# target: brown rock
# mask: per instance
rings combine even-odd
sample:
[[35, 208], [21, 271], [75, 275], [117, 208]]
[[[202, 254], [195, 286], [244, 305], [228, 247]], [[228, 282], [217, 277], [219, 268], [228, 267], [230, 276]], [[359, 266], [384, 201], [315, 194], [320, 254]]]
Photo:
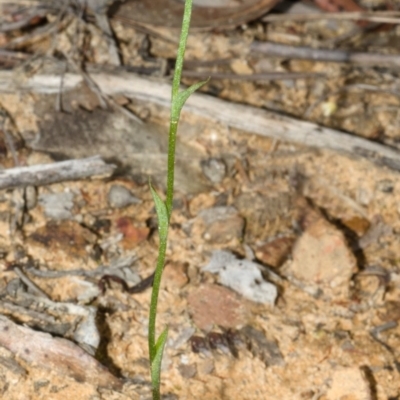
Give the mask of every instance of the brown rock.
[[342, 220], [343, 224], [354, 232], [359, 236], [361, 236], [365, 234], [369, 228], [370, 226], [370, 222], [365, 218], [361, 216], [354, 216], [351, 218]]
[[347, 245], [344, 235], [336, 228], [321, 217], [313, 219], [312, 223], [307, 225], [307, 229], [295, 244], [293, 252], [293, 260], [289, 267], [292, 276], [307, 286], [314, 286], [321, 290], [326, 294], [331, 294], [337, 297], [348, 297], [349, 283], [352, 276], [357, 270], [356, 260]]
[[201, 211], [195, 220], [193, 226], [192, 231], [194, 235], [201, 235], [202, 238], [209, 242], [216, 243], [225, 243], [235, 239], [239, 240], [242, 236], [244, 227], [244, 221], [242, 217], [240, 217], [236, 209], [232, 207], [215, 207]]
[[326, 396], [327, 400], [370, 400], [373, 398], [370, 386], [362, 371], [358, 368], [344, 368], [334, 372], [332, 378], [332, 383], [330, 389], [327, 391]]
[[195, 289], [189, 294], [188, 299], [189, 314], [190, 313], [196, 326], [201, 330], [208, 331], [215, 325], [227, 328], [237, 328], [247, 322], [247, 311], [239, 296], [230, 290], [213, 284], [209, 284]]
[[116, 226], [119, 232], [120, 232], [124, 235], [122, 242], [124, 249], [131, 249], [137, 246], [141, 242], [147, 239], [149, 232], [149, 228], [142, 226], [135, 226], [134, 222], [131, 218], [125, 217], [120, 217], [116, 222]]
[[294, 242], [294, 237], [284, 236], [286, 237], [280, 237], [275, 239], [256, 248], [255, 253], [258, 259], [264, 263], [277, 268], [277, 267], [281, 266], [289, 254]]

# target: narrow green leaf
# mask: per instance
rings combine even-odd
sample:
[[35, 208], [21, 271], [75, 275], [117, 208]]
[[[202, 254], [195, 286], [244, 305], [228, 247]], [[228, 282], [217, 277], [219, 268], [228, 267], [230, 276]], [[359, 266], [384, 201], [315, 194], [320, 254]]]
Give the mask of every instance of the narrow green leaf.
[[169, 224], [168, 217], [167, 209], [165, 204], [158, 194], [154, 189], [150, 182], [150, 188], [155, 205], [156, 210], [158, 218], [158, 226], [159, 230], [160, 240], [163, 241], [167, 239], [168, 229]]
[[172, 87], [172, 99], [179, 91], [179, 87], [181, 79], [181, 75], [183, 67], [183, 63], [189, 31], [192, 9], [192, 0], [185, 0], [185, 4], [180, 36], [178, 48]]
[[190, 96], [192, 94], [201, 87], [206, 84], [209, 80], [208, 78], [207, 80], [200, 82], [194, 84], [180, 92], [174, 97], [173, 102], [171, 115], [178, 117], [185, 103]]
[[[159, 351], [162, 346], [162, 349], [163, 349], [167, 338], [168, 332], [168, 328], [166, 327], [160, 335], [155, 345], [156, 351], [157, 352]], [[160, 350], [162, 351], [164, 350]]]
[[161, 367], [162, 359], [165, 346], [168, 334], [168, 328], [165, 328], [157, 340], [154, 350], [155, 354], [154, 358], [151, 363], [151, 377], [153, 388], [153, 390], [159, 390], [160, 383]]

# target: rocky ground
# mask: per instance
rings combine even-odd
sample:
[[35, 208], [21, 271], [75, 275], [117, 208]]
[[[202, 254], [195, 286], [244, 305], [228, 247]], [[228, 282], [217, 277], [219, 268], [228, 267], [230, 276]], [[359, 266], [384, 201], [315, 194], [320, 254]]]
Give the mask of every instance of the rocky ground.
[[[373, 26], [323, 17], [309, 21], [255, 21], [233, 29], [193, 31], [189, 39], [185, 85], [209, 75], [214, 76], [182, 113], [177, 154], [177, 188], [159, 305], [158, 328], [170, 327], [162, 369], [162, 391], [165, 399], [257, 399], [392, 400], [400, 398], [400, 267], [400, 196], [399, 167], [399, 79], [396, 65], [378, 54], [398, 56], [398, 25]], [[110, 59], [110, 43], [93, 22], [72, 14], [58, 20], [46, 13], [46, 24], [58, 24], [57, 35], [46, 34], [17, 48], [35, 55], [12, 67], [12, 79], [0, 85], [1, 118], [0, 163], [4, 169], [51, 163], [100, 155], [107, 163], [116, 165], [113, 175], [33, 185], [20, 185], [0, 191], [0, 392], [3, 399], [39, 399], [114, 400], [151, 398], [147, 348], [147, 335], [150, 289], [139, 290], [141, 281], [152, 275], [157, 255], [157, 219], [148, 184], [149, 175], [160, 193], [164, 193], [168, 116], [168, 105], [149, 82], [168, 86], [167, 74], [176, 50], [177, 31], [168, 27], [132, 24], [116, 17], [110, 19], [124, 66], [151, 76], [139, 97], [130, 94], [128, 74], [119, 67], [98, 67]], [[378, 55], [372, 63], [330, 62], [263, 55], [251, 50], [253, 44], [267, 41], [288, 45], [362, 52]], [[338, 152], [338, 131], [347, 132], [349, 137], [380, 144], [378, 153], [361, 151], [358, 144]], [[321, 129], [322, 142], [313, 146], [305, 139], [279, 140], [282, 126], [296, 136], [297, 122], [299, 131]], [[217, 115], [201, 115], [192, 104], [213, 104], [209, 95], [221, 99]], [[15, 31], [0, 36], [4, 45], [24, 35]], [[229, 122], [229, 117], [239, 110], [244, 111], [242, 124]], [[106, 81], [127, 86], [112, 95]], [[271, 79], [269, 72], [304, 74]], [[90, 64], [87, 75], [78, 64], [82, 59]], [[276, 121], [261, 112], [265, 109], [277, 114]], [[364, 2], [363, 7], [378, 7], [382, 2]], [[255, 126], [260, 120], [268, 126], [263, 132]]]

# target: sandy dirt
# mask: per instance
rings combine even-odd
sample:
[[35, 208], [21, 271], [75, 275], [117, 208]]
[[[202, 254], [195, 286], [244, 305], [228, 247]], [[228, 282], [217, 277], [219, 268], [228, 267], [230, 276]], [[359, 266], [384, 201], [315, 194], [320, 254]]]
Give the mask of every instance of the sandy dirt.
[[[177, 153], [177, 187], [157, 319], [158, 330], [170, 327], [162, 368], [162, 399], [203, 399], [394, 400], [400, 397], [400, 266], [400, 207], [399, 170], [382, 165], [373, 158], [280, 141], [211, 121], [183, 111]], [[99, 155], [118, 168], [110, 178], [72, 181], [0, 191], [0, 395], [5, 400], [34, 399], [119, 400], [151, 398], [147, 344], [150, 287], [139, 293], [126, 292], [153, 273], [157, 256], [157, 219], [148, 184], [149, 175], [160, 193], [164, 192], [168, 118], [168, 109], [148, 101], [133, 100], [121, 95], [112, 99], [117, 108], [104, 110], [97, 92], [87, 84], [61, 95], [62, 112], [56, 110], [60, 95], [34, 92], [0, 93], [3, 126], [0, 138], [0, 162], [3, 169]], [[287, 59], [250, 53], [249, 46], [253, 41], [271, 41], [289, 45], [396, 54], [400, 32], [396, 25], [388, 29], [365, 31], [352, 21], [322, 20], [305, 22], [255, 22], [225, 31], [192, 32], [186, 54], [191, 71], [248, 74], [271, 72], [321, 73], [325, 75], [300, 79], [243, 81], [213, 78], [201, 91], [229, 101], [264, 108], [397, 148], [400, 139], [398, 77], [395, 67]], [[177, 31], [168, 28], [146, 29], [111, 19], [125, 66], [154, 70], [155, 80], [175, 54]], [[80, 48], [88, 61], [97, 65], [108, 61], [107, 40], [94, 25], [74, 16], [54, 38], [47, 36], [24, 47], [39, 54], [51, 46], [52, 54], [67, 54], [75, 60]], [[16, 80], [53, 67], [60, 62], [39, 57], [15, 69]], [[144, 124], [133, 121], [120, 107], [139, 115]], [[197, 80], [185, 77], [185, 85]], [[108, 274], [120, 280], [104, 279]]]

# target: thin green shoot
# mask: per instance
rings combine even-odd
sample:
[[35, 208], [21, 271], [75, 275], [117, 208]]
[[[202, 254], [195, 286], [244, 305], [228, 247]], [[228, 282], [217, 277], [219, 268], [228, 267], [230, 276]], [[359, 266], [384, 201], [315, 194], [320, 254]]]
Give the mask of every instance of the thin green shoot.
[[159, 237], [159, 245], [157, 263], [153, 283], [149, 317], [148, 341], [153, 400], [160, 400], [161, 364], [168, 333], [168, 328], [165, 328], [156, 341], [156, 321], [158, 300], [163, 269], [164, 269], [167, 246], [169, 224], [173, 206], [174, 184], [176, 138], [179, 120], [181, 111], [186, 101], [191, 94], [207, 82], [207, 81], [197, 83], [182, 91], [179, 90], [180, 86], [183, 63], [191, 17], [192, 5], [192, 0], [185, 0], [184, 12], [181, 32], [178, 49], [172, 88], [170, 121], [168, 145], [167, 180], [166, 200], [165, 203], [150, 184], [150, 188], [155, 204], [158, 219]]

